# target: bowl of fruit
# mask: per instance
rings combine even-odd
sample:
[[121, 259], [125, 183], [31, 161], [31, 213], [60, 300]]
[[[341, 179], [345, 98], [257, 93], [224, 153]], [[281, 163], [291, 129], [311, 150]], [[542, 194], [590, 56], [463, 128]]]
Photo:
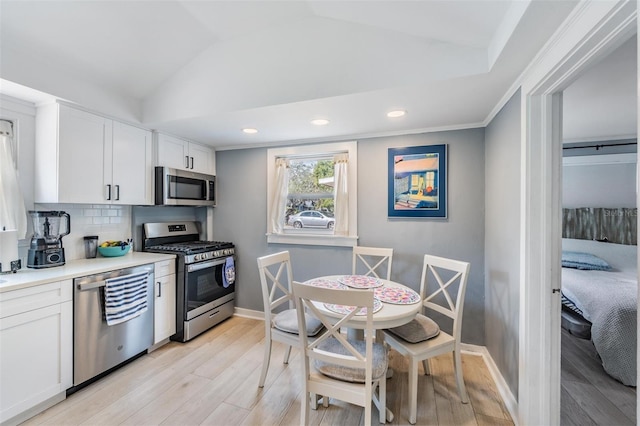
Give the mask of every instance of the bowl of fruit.
[[131, 246], [128, 242], [124, 241], [111, 241], [109, 240], [102, 243], [98, 246], [98, 251], [102, 257], [115, 257], [122, 256], [126, 254], [131, 250]]

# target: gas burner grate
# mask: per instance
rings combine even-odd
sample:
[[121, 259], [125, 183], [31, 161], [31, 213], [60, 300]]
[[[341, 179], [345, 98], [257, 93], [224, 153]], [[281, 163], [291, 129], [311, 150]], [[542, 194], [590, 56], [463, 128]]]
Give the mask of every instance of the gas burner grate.
[[234, 248], [233, 244], [228, 242], [212, 241], [191, 241], [189, 242], [168, 243], [150, 246], [146, 247], [146, 250], [177, 252], [187, 254], [199, 253], [208, 251], [219, 250], [225, 248]]

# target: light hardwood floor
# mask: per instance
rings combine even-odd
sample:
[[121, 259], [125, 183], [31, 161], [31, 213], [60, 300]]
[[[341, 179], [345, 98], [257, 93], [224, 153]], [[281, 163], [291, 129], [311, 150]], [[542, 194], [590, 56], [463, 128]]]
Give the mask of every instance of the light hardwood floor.
[[626, 386], [609, 376], [604, 370], [595, 348], [590, 340], [581, 339], [571, 335], [562, 328], [561, 347], [561, 425], [636, 425], [636, 388]]
[[[287, 425], [299, 425], [301, 401], [300, 358], [297, 351], [293, 349], [289, 365], [282, 364], [284, 345], [274, 344], [271, 363], [264, 390], [257, 387], [262, 362], [264, 330], [262, 321], [233, 317], [186, 344], [171, 342], [157, 350], [138, 359], [72, 395], [62, 402], [26, 422], [25, 425], [99, 425]], [[463, 354], [463, 368], [470, 404], [462, 404], [456, 391], [451, 354], [430, 360], [432, 375], [419, 377], [418, 425], [514, 425], [481, 356]], [[392, 351], [390, 364], [394, 370], [394, 376], [387, 382], [387, 406], [396, 414], [392, 424], [408, 424], [407, 381], [407, 362], [397, 353]], [[332, 399], [329, 407], [310, 411], [310, 425], [361, 425], [364, 417], [362, 408]], [[377, 410], [374, 406], [373, 418], [377, 420]]]

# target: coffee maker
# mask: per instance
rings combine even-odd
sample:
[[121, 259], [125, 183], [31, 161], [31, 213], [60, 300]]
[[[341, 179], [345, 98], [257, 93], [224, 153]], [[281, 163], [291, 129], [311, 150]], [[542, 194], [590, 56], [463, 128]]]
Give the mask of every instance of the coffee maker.
[[[27, 267], [32, 268], [46, 268], [60, 266], [65, 264], [64, 250], [62, 244], [62, 237], [70, 233], [70, 215], [63, 211], [29, 211], [33, 222], [34, 234], [31, 240], [27, 260]], [[60, 228], [61, 222], [65, 222], [65, 232], [61, 232]]]

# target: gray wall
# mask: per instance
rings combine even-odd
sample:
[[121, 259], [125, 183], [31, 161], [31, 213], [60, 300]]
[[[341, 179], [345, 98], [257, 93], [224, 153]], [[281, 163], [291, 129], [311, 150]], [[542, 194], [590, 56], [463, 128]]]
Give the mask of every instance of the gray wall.
[[485, 200], [486, 211], [484, 251], [485, 255], [485, 296], [486, 346], [516, 399], [518, 388], [519, 309], [520, 263], [519, 259], [520, 229], [520, 92], [518, 91], [509, 101], [487, 127], [485, 133], [485, 187], [487, 188]]
[[592, 207], [636, 207], [636, 163], [620, 163], [618, 164], [567, 165], [563, 166], [563, 207], [569, 208]]
[[[472, 262], [466, 297], [463, 330], [463, 342], [484, 345], [484, 220], [484, 129], [467, 130], [360, 140], [358, 144], [358, 223], [359, 245], [395, 248], [391, 278], [418, 290], [423, 255], [428, 253]], [[213, 211], [213, 238], [232, 241], [236, 244], [238, 282], [236, 303], [239, 308], [263, 311], [256, 260], [259, 256], [284, 250], [290, 250], [295, 280], [304, 280], [320, 275], [349, 273], [351, 269], [351, 248], [274, 244], [266, 243], [266, 148], [217, 151], [218, 206]], [[448, 218], [444, 220], [414, 219], [387, 219], [387, 156], [389, 147], [417, 146], [448, 143]]]

